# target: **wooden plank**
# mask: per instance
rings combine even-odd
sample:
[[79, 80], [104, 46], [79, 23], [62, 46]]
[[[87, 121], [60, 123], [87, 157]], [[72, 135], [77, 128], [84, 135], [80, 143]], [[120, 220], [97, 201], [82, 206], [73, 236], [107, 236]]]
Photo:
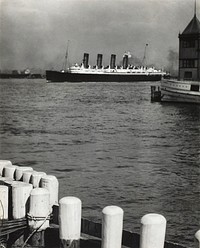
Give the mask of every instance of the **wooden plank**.
[[82, 217], [81, 224], [81, 232], [88, 235], [99, 238], [101, 238], [101, 236], [102, 230], [101, 232], [102, 225], [99, 223], [94, 222], [87, 219], [83, 219]]

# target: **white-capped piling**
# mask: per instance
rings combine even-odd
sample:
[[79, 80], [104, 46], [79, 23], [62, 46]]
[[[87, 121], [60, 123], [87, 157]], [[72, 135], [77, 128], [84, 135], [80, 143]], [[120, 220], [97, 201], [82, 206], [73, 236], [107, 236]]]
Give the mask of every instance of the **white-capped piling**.
[[3, 185], [0, 185], [0, 220], [3, 220], [8, 219], [8, 187]]
[[0, 181], [5, 182], [12, 182], [14, 180], [12, 178], [6, 177], [0, 177]]
[[16, 169], [15, 174], [15, 180], [19, 181], [22, 180], [23, 176], [23, 172], [26, 171], [33, 171], [33, 168], [31, 167], [20, 167], [20, 166]]
[[14, 181], [16, 182], [12, 184], [12, 203], [13, 209], [12, 213], [13, 215], [13, 219], [25, 218], [27, 212], [30, 194], [33, 187], [32, 184], [28, 184], [23, 182], [18, 182]]
[[30, 182], [33, 186], [33, 188], [35, 188], [39, 187], [41, 178], [47, 174], [44, 172], [39, 172], [33, 171], [31, 175]]
[[35, 170], [31, 171], [33, 170], [29, 171], [28, 169], [28, 171], [24, 171], [23, 173], [22, 180], [23, 182], [30, 183], [30, 181], [32, 174], [34, 171]]
[[41, 188], [36, 188], [32, 190], [30, 196], [30, 207], [28, 215], [28, 222], [29, 228], [32, 230], [36, 230], [37, 228], [39, 232], [40, 231], [45, 230], [48, 226], [49, 228], [49, 221], [50, 209], [49, 205], [50, 201], [50, 196], [48, 190]]
[[46, 175], [41, 178], [41, 186], [42, 188], [46, 188], [49, 192], [50, 194], [50, 207], [52, 207], [54, 205], [58, 205], [58, 197], [59, 189], [59, 185], [58, 181], [56, 177], [52, 175]]
[[199, 248], [200, 248], [200, 230], [198, 230], [195, 234], [195, 238], [198, 240], [199, 244]]
[[3, 170], [3, 176], [8, 177], [12, 179], [14, 179], [15, 172], [18, 167], [19, 166], [14, 165], [10, 166], [10, 165], [6, 166], [5, 166]]
[[62, 246], [64, 248], [76, 247], [77, 248], [80, 246], [81, 226], [81, 218], [82, 204], [80, 199], [75, 197], [65, 197], [61, 199], [60, 198], [59, 205], [59, 234]]
[[140, 248], [162, 248], [164, 247], [166, 228], [166, 221], [165, 217], [159, 214], [151, 213], [150, 214], [146, 214], [146, 215], [142, 217], [141, 222], [141, 229], [140, 244]]
[[31, 238], [30, 238], [29, 242], [31, 246], [35, 247], [39, 247], [44, 246], [44, 231], [49, 227], [50, 213], [50, 205], [49, 207], [50, 201], [50, 196], [48, 190], [41, 188], [36, 188], [31, 191], [30, 198], [30, 206], [29, 213], [27, 214], [29, 230], [30, 234], [29, 234]]
[[123, 223], [123, 211], [120, 207], [116, 206], [108, 206], [104, 208], [102, 212], [102, 248], [113, 248], [113, 247], [117, 248], [121, 248], [122, 239]]
[[11, 161], [7, 160], [0, 160], [0, 176], [4, 175], [2, 174], [3, 172], [4, 167], [7, 166], [12, 166], [12, 165]]

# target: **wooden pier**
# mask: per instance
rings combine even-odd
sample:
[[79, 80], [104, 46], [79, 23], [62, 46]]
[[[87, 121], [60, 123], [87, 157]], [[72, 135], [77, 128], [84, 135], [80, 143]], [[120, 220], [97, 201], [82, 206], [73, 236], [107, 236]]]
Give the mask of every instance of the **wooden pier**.
[[[102, 211], [102, 223], [98, 223], [82, 218], [82, 203], [80, 199], [70, 196], [64, 197], [58, 201], [59, 184], [56, 177], [42, 172], [36, 172], [30, 167], [17, 166], [6, 160], [0, 160], [0, 248], [19, 247], [23, 248], [27, 247], [68, 248], [119, 248], [123, 247], [136, 248], [186, 248], [186, 246], [170, 242], [165, 241], [166, 227], [166, 220], [164, 216], [156, 213], [147, 214], [142, 217], [140, 234], [128, 231], [123, 229], [123, 220], [124, 210], [117, 206], [107, 206]], [[200, 230], [194, 234], [196, 238], [196, 248], [200, 243]]]
[[159, 86], [151, 86], [151, 102], [161, 102], [162, 96], [161, 95], [161, 91]]

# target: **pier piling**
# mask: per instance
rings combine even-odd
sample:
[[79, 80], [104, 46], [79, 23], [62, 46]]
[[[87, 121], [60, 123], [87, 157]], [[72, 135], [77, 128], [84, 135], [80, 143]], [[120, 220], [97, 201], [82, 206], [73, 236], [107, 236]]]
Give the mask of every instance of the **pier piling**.
[[22, 180], [23, 182], [30, 183], [30, 181], [32, 174], [34, 171], [35, 170], [27, 170], [29, 171], [24, 171], [23, 173]]
[[199, 244], [199, 248], [200, 248], [200, 230], [198, 230], [195, 234], [195, 238], [198, 240]]
[[81, 229], [81, 220], [82, 204], [80, 199], [75, 197], [63, 197], [59, 202], [59, 234], [61, 242], [61, 247], [64, 248], [78, 248], [80, 247]]
[[8, 187], [3, 185], [0, 185], [0, 220], [3, 220], [8, 219]]
[[56, 177], [52, 175], [46, 175], [41, 178], [41, 187], [47, 189], [49, 191], [50, 195], [50, 207], [52, 207], [54, 205], [58, 205], [58, 199], [59, 185], [58, 181]]
[[26, 215], [28, 207], [28, 202], [30, 195], [31, 191], [33, 187], [31, 184], [24, 183], [22, 182], [14, 182], [16, 183], [12, 184], [12, 211], [13, 219], [15, 219], [24, 218]]
[[49, 226], [50, 212], [50, 208], [49, 206], [50, 202], [50, 198], [48, 190], [41, 188], [36, 188], [31, 191], [30, 198], [30, 207], [29, 212], [27, 215], [28, 219], [29, 233], [30, 238], [31, 236], [29, 243], [33, 246], [44, 246], [44, 230], [46, 230]]
[[166, 221], [165, 217], [159, 214], [158, 214], [150, 213], [152, 214], [147, 214], [141, 218], [141, 229], [140, 244], [140, 248], [164, 248], [165, 237], [166, 227]]
[[122, 241], [123, 221], [123, 211], [120, 207], [116, 206], [108, 206], [103, 209], [102, 214], [102, 248], [113, 248], [113, 247], [117, 248], [121, 248]]
[[10, 166], [11, 165], [6, 165], [3, 170], [3, 176], [6, 177], [13, 179], [14, 179], [15, 175], [15, 172], [18, 167], [19, 166], [14, 165]]
[[11, 161], [7, 160], [0, 160], [0, 176], [4, 175], [3, 174], [3, 170], [5, 166], [12, 166], [12, 165]]
[[33, 188], [35, 188], [39, 187], [40, 182], [42, 177], [46, 175], [46, 173], [44, 172], [38, 172], [34, 171], [34, 173], [33, 171], [30, 178], [30, 182], [33, 186]]
[[20, 181], [22, 181], [23, 177], [23, 172], [26, 171], [33, 171], [33, 168], [31, 167], [18, 167], [15, 172], [15, 180]]

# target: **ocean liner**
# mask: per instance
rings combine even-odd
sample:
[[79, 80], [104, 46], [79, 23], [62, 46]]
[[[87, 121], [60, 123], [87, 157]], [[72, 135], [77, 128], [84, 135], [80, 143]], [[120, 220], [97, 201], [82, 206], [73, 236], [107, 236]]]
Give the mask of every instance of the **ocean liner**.
[[146, 81], [159, 81], [165, 73], [161, 70], [158, 70], [154, 68], [149, 68], [142, 66], [137, 66], [129, 65], [128, 61], [129, 57], [129, 53], [125, 53], [123, 57], [122, 66], [116, 66], [116, 55], [111, 53], [110, 65], [106, 67], [102, 66], [102, 61], [103, 55], [98, 53], [97, 58], [97, 63], [93, 68], [89, 64], [89, 54], [84, 52], [83, 61], [81, 65], [76, 64], [72, 66], [66, 70], [59, 71], [51, 70], [46, 70], [46, 78], [47, 82], [123, 82]]

